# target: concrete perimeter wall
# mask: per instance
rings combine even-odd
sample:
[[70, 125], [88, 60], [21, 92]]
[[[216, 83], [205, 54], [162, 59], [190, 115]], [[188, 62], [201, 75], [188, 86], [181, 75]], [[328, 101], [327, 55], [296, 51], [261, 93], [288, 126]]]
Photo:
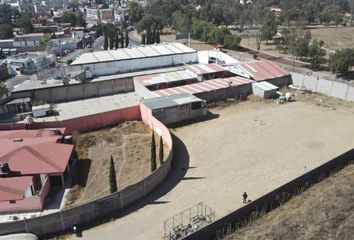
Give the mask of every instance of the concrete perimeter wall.
[[77, 100], [108, 95], [134, 91], [133, 77], [127, 78], [121, 78], [90, 82], [66, 85], [51, 87], [29, 90], [25, 90], [11, 93], [12, 99], [25, 97], [29, 97], [33, 100], [40, 100], [54, 103], [56, 102], [60, 102]]
[[209, 240], [220, 239], [216, 237], [226, 234], [230, 226], [240, 225], [244, 224], [247, 220], [258, 214], [262, 211], [267, 212], [278, 206], [292, 195], [297, 194], [300, 190], [310, 186], [314, 183], [327, 176], [331, 173], [342, 168], [354, 160], [354, 149], [349, 151], [312, 170], [288, 183], [259, 198], [239, 209], [225, 216], [211, 224], [188, 236], [182, 239], [189, 240]]
[[294, 86], [303, 87], [309, 90], [327, 95], [345, 100], [350, 101], [354, 101], [354, 84], [343, 80], [330, 80], [321, 78], [314, 76], [310, 76], [304, 73], [305, 74], [293, 72], [291, 73]]
[[[69, 131], [85, 131], [105, 127], [114, 124], [119, 121], [130, 120], [141, 120], [162, 136], [164, 142], [168, 145], [171, 150], [169, 154], [164, 161], [163, 165], [143, 180], [135, 184], [131, 185], [120, 191], [100, 199], [81, 205], [51, 214], [29, 219], [5, 223], [0, 223], [0, 235], [26, 232], [35, 234], [40, 237], [50, 236], [71, 230], [74, 224], [81, 227], [90, 226], [99, 223], [100, 220], [109, 218], [114, 215], [118, 211], [133, 203], [147, 195], [161, 183], [167, 176], [171, 168], [172, 154], [173, 149], [172, 140], [169, 130], [149, 113], [145, 111], [141, 117], [139, 105], [134, 107], [112, 111], [74, 119], [67, 120], [62, 122], [38, 123], [37, 127], [68, 127]], [[7, 129], [18, 129], [25, 126], [20, 124], [14, 125]], [[0, 125], [1, 129], [6, 129], [4, 126]]]

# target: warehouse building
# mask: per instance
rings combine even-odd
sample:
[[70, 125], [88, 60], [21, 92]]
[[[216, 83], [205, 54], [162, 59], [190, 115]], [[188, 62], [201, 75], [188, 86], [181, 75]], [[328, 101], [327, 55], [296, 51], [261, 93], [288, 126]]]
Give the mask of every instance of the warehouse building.
[[223, 100], [229, 98], [238, 98], [247, 96], [252, 93], [252, 88], [251, 83], [254, 81], [239, 77], [231, 77], [229, 78], [222, 78], [204, 81], [188, 85], [154, 91], [153, 93], [158, 96], [169, 96], [177, 94], [186, 93], [192, 94], [201, 99], [211, 102]]
[[142, 102], [140, 107], [141, 109], [142, 115], [147, 114], [151, 114], [163, 123], [168, 124], [200, 118], [207, 115], [207, 107], [205, 101], [194, 96], [188, 93], [181, 93], [183, 94], [169, 95], [171, 96], [158, 97], [145, 100]]
[[259, 82], [260, 81], [266, 81], [278, 87], [280, 87], [291, 84], [292, 81], [290, 73], [277, 65], [269, 61], [265, 60], [256, 60], [258, 61], [245, 62], [234, 64], [228, 66], [228, 70], [233, 73], [239, 76]]
[[99, 76], [116, 74], [134, 71], [140, 71], [144, 70], [189, 64], [196, 63], [198, 62], [198, 58], [197, 51], [186, 46], [180, 43], [163, 43], [161, 44], [150, 45], [131, 48], [121, 49], [92, 52], [83, 54], [70, 64], [70, 73], [74, 75], [83, 72], [87, 72], [87, 75], [95, 77]]

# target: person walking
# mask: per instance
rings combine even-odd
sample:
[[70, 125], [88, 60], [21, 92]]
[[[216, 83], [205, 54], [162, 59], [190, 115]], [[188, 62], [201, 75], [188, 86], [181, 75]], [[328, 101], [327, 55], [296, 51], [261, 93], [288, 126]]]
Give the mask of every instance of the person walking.
[[244, 192], [242, 196], [243, 196], [243, 203], [247, 203], [247, 200], [248, 196], [246, 192]]

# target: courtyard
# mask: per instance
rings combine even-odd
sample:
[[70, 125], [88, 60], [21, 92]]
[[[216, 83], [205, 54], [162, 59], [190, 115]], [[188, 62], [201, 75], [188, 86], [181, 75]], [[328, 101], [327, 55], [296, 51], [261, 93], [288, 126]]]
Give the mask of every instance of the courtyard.
[[279, 106], [273, 101], [266, 101], [255, 99], [233, 104], [229, 106], [217, 107], [209, 109], [214, 117], [209, 120], [170, 130], [174, 135], [174, 165], [171, 173], [163, 184], [145, 199], [123, 211], [118, 219], [83, 232], [83, 239], [161, 239], [163, 235], [163, 224], [165, 220], [194, 205], [199, 202], [203, 201], [215, 211], [217, 219], [242, 206], [242, 194], [245, 190], [251, 200], [255, 199], [352, 148], [354, 144], [352, 124], [354, 120], [354, 109], [352, 104], [331, 98], [313, 94], [298, 97], [297, 101]]

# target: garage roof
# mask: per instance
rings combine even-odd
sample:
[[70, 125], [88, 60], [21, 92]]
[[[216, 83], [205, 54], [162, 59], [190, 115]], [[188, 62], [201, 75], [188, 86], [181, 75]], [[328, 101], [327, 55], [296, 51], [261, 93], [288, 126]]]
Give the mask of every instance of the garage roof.
[[0, 201], [21, 200], [24, 198], [25, 193], [27, 189], [32, 183], [32, 176], [23, 176], [21, 177], [0, 178]]
[[231, 77], [229, 78], [222, 78], [204, 81], [193, 84], [185, 85], [183, 86], [170, 88], [154, 91], [154, 93], [160, 96], [166, 96], [179, 94], [184, 93], [195, 94], [197, 93], [208, 92], [212, 91], [229, 87], [231, 82], [231, 86], [236, 86], [245, 84], [249, 84], [253, 82], [252, 80], [247, 79], [239, 77]]
[[250, 75], [252, 79], [256, 81], [260, 81], [283, 77], [290, 75], [290, 73], [277, 65], [269, 61], [265, 60], [259, 60], [261, 61], [256, 61], [246, 62], [235, 64], [243, 70], [249, 75]]
[[178, 71], [162, 73], [147, 75], [140, 76], [134, 77], [134, 80], [141, 82], [144, 86], [149, 86], [157, 84], [172, 82], [196, 79], [195, 77], [190, 75], [186, 70], [182, 70], [184, 71]]
[[197, 51], [190, 48], [180, 43], [164, 43], [160, 44], [141, 46], [134, 48], [128, 48], [113, 50], [109, 50], [93, 52], [85, 53], [80, 56], [73, 62], [70, 64], [73, 65], [91, 64], [95, 63], [117, 61], [130, 59], [145, 58], [159, 56], [163, 56], [177, 54], [191, 53], [195, 53]]
[[280, 89], [278, 87], [265, 81], [261, 81], [263, 82], [255, 82], [251, 84], [254, 85], [259, 88], [265, 91], [268, 91]]
[[143, 104], [152, 110], [166, 108], [172, 107], [174, 106], [186, 104], [194, 102], [198, 102], [202, 101], [202, 100], [188, 93], [183, 93], [181, 94], [173, 95], [169, 96], [159, 97], [147, 99], [143, 101]]

